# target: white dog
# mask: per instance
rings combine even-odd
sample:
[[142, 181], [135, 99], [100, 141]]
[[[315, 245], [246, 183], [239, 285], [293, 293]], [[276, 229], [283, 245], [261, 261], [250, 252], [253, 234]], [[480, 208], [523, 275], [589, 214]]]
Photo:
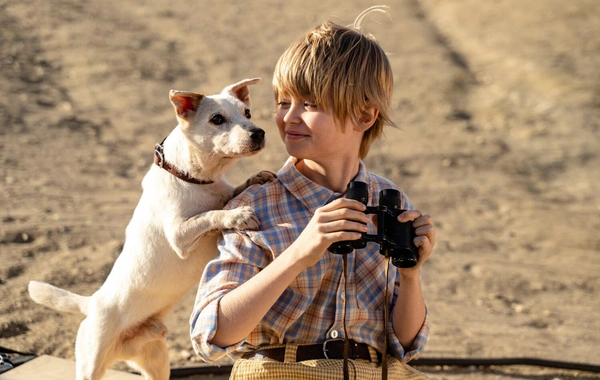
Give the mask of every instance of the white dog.
[[137, 369], [148, 379], [160, 380], [169, 378], [169, 360], [167, 350], [165, 320], [185, 293], [198, 283], [206, 263], [216, 255], [217, 230], [258, 228], [258, 221], [250, 209], [244, 208], [225, 211], [223, 207], [230, 199], [251, 184], [264, 183], [275, 178], [271, 172], [260, 172], [234, 190], [224, 179], [223, 174], [239, 157], [254, 155], [265, 146], [265, 132], [250, 121], [249, 85], [259, 82], [260, 78], [245, 80], [227, 87], [219, 95], [207, 96], [190, 92], [170, 91], [170, 99], [176, 111], [179, 124], [155, 150], [155, 163], [142, 181], [143, 193], [126, 231], [126, 240], [122, 251], [104, 284], [91, 297], [81, 296], [44, 283], [32, 281], [29, 285], [30, 296], [36, 302], [61, 311], [81, 312], [87, 316], [80, 325], [76, 345], [77, 380], [99, 380], [114, 361], [124, 360]]

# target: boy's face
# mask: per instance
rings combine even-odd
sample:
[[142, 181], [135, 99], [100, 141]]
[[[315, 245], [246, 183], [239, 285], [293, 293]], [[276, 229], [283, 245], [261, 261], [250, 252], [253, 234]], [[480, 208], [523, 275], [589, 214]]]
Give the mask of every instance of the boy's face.
[[341, 160], [355, 160], [359, 158], [359, 151], [362, 138], [364, 132], [355, 127], [349, 119], [343, 126], [335, 117], [332, 109], [321, 110], [310, 100], [297, 99], [291, 98], [280, 98], [275, 118], [281, 137], [289, 154], [299, 159], [311, 160], [323, 165]]

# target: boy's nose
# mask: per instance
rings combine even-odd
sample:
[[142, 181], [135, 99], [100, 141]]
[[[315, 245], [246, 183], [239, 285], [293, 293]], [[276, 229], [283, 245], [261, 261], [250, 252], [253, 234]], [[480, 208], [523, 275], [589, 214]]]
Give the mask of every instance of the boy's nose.
[[283, 121], [287, 124], [292, 124], [301, 122], [301, 112], [300, 112], [302, 108], [297, 106], [292, 105], [287, 111], [284, 116]]

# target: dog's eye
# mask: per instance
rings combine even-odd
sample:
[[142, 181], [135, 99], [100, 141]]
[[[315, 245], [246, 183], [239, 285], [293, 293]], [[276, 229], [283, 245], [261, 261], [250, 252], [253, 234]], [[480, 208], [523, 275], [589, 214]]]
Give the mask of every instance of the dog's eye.
[[216, 125], [220, 125], [226, 122], [226, 119], [220, 114], [216, 114], [210, 119], [211, 123], [215, 124]]
[[245, 111], [245, 115], [247, 119], [251, 119], [251, 113], [249, 109], [246, 109]]

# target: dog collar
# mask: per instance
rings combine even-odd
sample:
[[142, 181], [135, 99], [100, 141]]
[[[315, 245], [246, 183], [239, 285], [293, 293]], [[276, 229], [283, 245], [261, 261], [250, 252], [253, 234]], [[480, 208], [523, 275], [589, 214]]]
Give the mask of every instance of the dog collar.
[[165, 140], [161, 141], [163, 142], [155, 144], [154, 164], [165, 170], [174, 176], [186, 182], [194, 184], [211, 184], [215, 182], [208, 180], [203, 180], [197, 179], [181, 171], [177, 168], [169, 163], [164, 159], [164, 149], [163, 144]]

